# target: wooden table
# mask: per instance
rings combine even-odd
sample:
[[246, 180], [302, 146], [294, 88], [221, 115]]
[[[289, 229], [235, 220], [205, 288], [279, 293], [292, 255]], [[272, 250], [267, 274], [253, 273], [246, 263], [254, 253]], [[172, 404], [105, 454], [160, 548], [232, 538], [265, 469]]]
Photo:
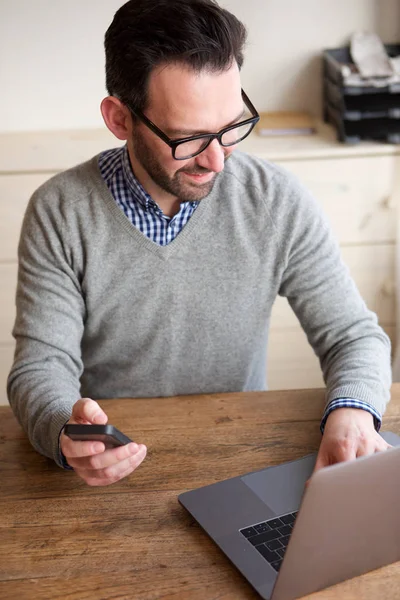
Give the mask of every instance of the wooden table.
[[[324, 393], [320, 389], [255, 393], [240, 393], [139, 400], [108, 400], [100, 402], [109, 416], [109, 421], [137, 441], [148, 444], [148, 457], [138, 470], [126, 480], [105, 488], [89, 488], [73, 473], [62, 470], [33, 450], [8, 407], [0, 407], [0, 596], [2, 600], [23, 599], [114, 600], [127, 599], [200, 600], [257, 599], [256, 593], [176, 500], [180, 492], [302, 456], [317, 449], [320, 441], [319, 422], [324, 403]], [[315, 600], [398, 598], [400, 593], [400, 562], [310, 596]], [[384, 428], [400, 434], [400, 383], [393, 387], [392, 401], [384, 419]]]

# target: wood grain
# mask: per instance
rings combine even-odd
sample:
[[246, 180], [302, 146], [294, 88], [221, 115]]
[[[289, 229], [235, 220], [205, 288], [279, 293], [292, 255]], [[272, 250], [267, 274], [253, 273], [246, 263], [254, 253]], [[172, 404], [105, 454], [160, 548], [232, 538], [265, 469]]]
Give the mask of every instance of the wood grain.
[[[89, 488], [74, 473], [63, 471], [33, 450], [8, 406], [0, 409], [0, 599], [86, 600], [137, 599], [240, 600], [258, 597], [244, 579], [177, 501], [178, 494], [186, 490], [295, 458], [317, 450], [320, 441], [319, 424], [325, 401], [323, 390], [222, 394], [173, 398], [101, 400], [112, 423], [134, 439], [148, 445], [148, 458], [133, 475], [119, 483], [105, 488]], [[395, 590], [400, 589], [400, 562], [311, 596], [313, 600], [395, 598]], [[392, 401], [385, 416], [384, 428], [400, 433], [400, 385], [394, 385]]]

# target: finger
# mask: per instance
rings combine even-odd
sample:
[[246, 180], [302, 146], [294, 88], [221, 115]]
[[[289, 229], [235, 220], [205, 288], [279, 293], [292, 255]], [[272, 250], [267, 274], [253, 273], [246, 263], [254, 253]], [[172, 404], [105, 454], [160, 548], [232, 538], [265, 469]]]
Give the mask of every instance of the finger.
[[330, 464], [335, 464], [339, 462], [343, 462], [352, 460], [356, 458], [359, 445], [358, 447], [355, 440], [351, 438], [346, 438], [341, 440], [335, 441], [330, 444], [329, 452]]
[[375, 452], [376, 451], [380, 452], [378, 451], [387, 450], [393, 448], [393, 446], [382, 439], [376, 444]]
[[119, 481], [130, 475], [140, 464], [136, 466], [130, 465], [127, 470], [119, 474], [118, 479], [112, 480], [109, 478], [100, 479], [95, 477], [96, 478], [90, 478], [85, 482], [89, 484], [88, 485], [97, 487], [110, 485]]
[[385, 446], [384, 450], [386, 450], [393, 449], [394, 447], [393, 445], [386, 443], [385, 442]]
[[320, 469], [329, 465], [328, 457], [325, 453], [320, 451], [317, 456], [316, 462], [315, 465], [313, 473], [319, 470], [321, 470]]
[[322, 468], [341, 462], [348, 461], [356, 458], [357, 449], [354, 443], [351, 439], [347, 438], [340, 440], [332, 440], [324, 438], [321, 444], [314, 469], [315, 472]]
[[375, 432], [373, 432], [372, 435], [362, 435], [355, 440], [356, 448], [356, 456], [357, 458], [370, 455], [372, 454], [379, 448], [383, 449], [386, 445], [386, 442]]
[[124, 460], [136, 454], [139, 449], [139, 445], [133, 442], [126, 445], [111, 449], [106, 450], [100, 454], [93, 455], [78, 459], [69, 464], [75, 468], [94, 471], [104, 469], [119, 463]]
[[382, 438], [378, 434], [374, 437], [370, 438], [362, 444], [360, 444], [357, 450], [357, 458], [359, 457], [371, 455], [378, 452], [385, 451], [393, 446], [389, 444]]
[[107, 486], [117, 482], [128, 476], [134, 471], [136, 467], [132, 466], [128, 469], [118, 477], [119, 478], [114, 480], [106, 479], [99, 479], [95, 477], [85, 479], [85, 481], [89, 486], [94, 487]]
[[89, 485], [94, 486], [92, 485], [100, 486], [109, 485], [118, 481], [129, 474], [141, 464], [146, 456], [147, 450], [145, 446], [140, 446], [138, 452], [134, 455], [117, 464], [106, 468], [94, 471], [92, 470], [76, 470], [77, 474]]
[[75, 403], [73, 407], [71, 419], [79, 423], [103, 424], [107, 423], [108, 418], [105, 412], [101, 408], [97, 402], [89, 398], [82, 398]]
[[104, 453], [105, 447], [104, 442], [94, 441], [74, 441], [69, 438], [63, 434], [61, 438], [60, 445], [63, 455], [67, 458], [68, 462], [75, 457], [89, 457], [93, 455]]

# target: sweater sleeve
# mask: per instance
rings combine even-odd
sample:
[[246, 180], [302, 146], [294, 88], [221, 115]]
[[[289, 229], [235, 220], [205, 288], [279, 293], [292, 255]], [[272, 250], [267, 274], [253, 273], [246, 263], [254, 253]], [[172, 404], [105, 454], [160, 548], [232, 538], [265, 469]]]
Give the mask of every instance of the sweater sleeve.
[[390, 397], [391, 372], [390, 361], [390, 340], [378, 324], [376, 315], [368, 309], [341, 258], [339, 246], [332, 233], [327, 220], [312, 195], [295, 180], [291, 179], [291, 184], [282, 186], [280, 201], [285, 208], [284, 224], [276, 229], [284, 232], [281, 241], [285, 264], [279, 293], [287, 298], [307, 336], [308, 340], [319, 359], [327, 389], [327, 405], [337, 398], [351, 398], [369, 403], [379, 414], [383, 414]]
[[39, 188], [30, 201], [23, 222], [18, 251], [19, 266], [16, 299], [17, 314], [13, 332], [16, 342], [16, 351], [7, 386], [9, 402], [17, 418], [37, 451], [52, 459], [62, 467], [58, 443], [60, 430], [70, 417], [73, 405], [80, 396], [80, 379], [83, 369], [80, 347], [84, 327], [85, 305], [78, 278], [70, 265], [72, 261], [64, 238], [62, 213], [56, 197], [46, 198], [45, 188]]

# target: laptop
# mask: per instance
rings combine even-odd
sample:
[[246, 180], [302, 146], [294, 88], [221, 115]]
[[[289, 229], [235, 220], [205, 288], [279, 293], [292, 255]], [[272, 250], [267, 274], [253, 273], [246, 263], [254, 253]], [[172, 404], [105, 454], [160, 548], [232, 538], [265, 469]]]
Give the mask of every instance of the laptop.
[[318, 471], [311, 478], [317, 454], [308, 455], [300, 459], [223, 481], [181, 494], [178, 499], [262, 597], [267, 600], [292, 600], [396, 561], [400, 559], [400, 437], [391, 432], [383, 432], [382, 436], [393, 448], [373, 455], [327, 467]]

